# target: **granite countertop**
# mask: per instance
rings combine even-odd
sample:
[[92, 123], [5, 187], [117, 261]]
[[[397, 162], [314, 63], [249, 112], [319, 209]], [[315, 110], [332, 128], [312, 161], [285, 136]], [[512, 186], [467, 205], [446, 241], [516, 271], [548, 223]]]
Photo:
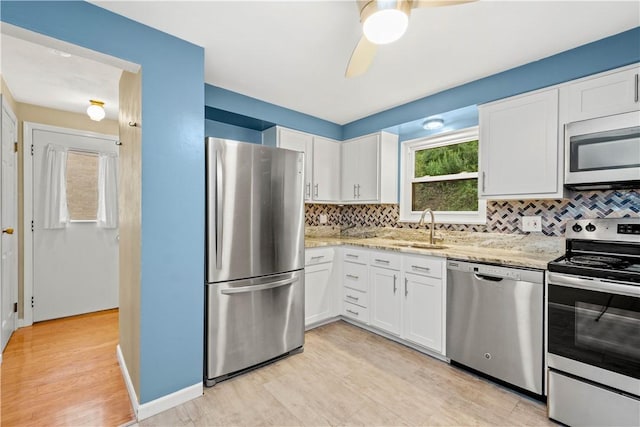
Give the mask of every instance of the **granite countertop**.
[[372, 249], [391, 250], [403, 253], [437, 256], [465, 260], [503, 264], [510, 266], [546, 269], [547, 263], [564, 254], [564, 238], [536, 235], [441, 231], [437, 231], [435, 237], [444, 240], [436, 243], [445, 247], [441, 249], [406, 247], [411, 244], [428, 243], [429, 235], [428, 231], [422, 230], [383, 228], [354, 228], [341, 233], [338, 227], [308, 227], [305, 236], [305, 248], [329, 246], [349, 245]]

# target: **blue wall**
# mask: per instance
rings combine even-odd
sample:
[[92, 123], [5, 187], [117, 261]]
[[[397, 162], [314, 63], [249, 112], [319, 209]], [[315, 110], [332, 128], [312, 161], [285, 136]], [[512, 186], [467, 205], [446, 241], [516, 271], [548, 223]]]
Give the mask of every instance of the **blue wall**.
[[215, 108], [277, 124], [292, 129], [311, 133], [317, 135], [342, 141], [342, 127], [337, 124], [269, 103], [215, 86], [205, 84], [205, 106]]
[[262, 144], [262, 132], [255, 130], [216, 121], [212, 120], [205, 120], [205, 136], [215, 137], [247, 142], [258, 144]]
[[[438, 93], [414, 101], [355, 121], [342, 126], [224, 89], [205, 84], [205, 104], [209, 106], [268, 121], [290, 128], [339, 140], [344, 140], [372, 133], [384, 129], [399, 134], [401, 140], [411, 139], [421, 136], [426, 136], [425, 132], [411, 132], [406, 134], [397, 126], [410, 122], [507, 97], [553, 85], [638, 62], [640, 62], [640, 27], [515, 68]], [[469, 118], [466, 125], [455, 126], [459, 128], [473, 126], [473, 119]]]
[[84, 2], [22, 2], [2, 1], [0, 19], [5, 22], [139, 64], [142, 68], [142, 240], [140, 336], [140, 403], [145, 403], [202, 381], [203, 369], [204, 219], [204, 75], [204, 49]]

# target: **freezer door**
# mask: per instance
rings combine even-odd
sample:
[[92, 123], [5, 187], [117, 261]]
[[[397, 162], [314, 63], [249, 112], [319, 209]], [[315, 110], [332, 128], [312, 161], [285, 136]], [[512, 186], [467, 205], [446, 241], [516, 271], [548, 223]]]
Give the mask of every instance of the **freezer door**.
[[303, 154], [288, 150], [213, 138], [206, 138], [207, 156], [207, 283], [219, 282], [267, 275], [301, 269], [304, 264], [304, 233]]
[[254, 279], [207, 285], [206, 354], [206, 374], [208, 380], [224, 377], [274, 358], [301, 347], [304, 342], [304, 270], [295, 272]]

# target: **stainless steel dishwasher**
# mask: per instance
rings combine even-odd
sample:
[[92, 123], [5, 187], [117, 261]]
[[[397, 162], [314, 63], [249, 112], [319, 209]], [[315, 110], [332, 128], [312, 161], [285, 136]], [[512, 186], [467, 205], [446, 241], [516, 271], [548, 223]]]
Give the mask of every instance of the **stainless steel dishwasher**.
[[453, 361], [525, 390], [539, 396], [543, 396], [543, 291], [544, 271], [532, 270], [450, 260], [447, 263], [447, 322], [446, 326], [447, 356]]

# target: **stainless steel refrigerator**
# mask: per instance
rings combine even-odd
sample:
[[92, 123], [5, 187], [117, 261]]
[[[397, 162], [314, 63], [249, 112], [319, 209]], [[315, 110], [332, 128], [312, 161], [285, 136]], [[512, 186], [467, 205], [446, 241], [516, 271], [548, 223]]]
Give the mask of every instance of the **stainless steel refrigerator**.
[[301, 349], [304, 341], [304, 233], [303, 154], [289, 150], [214, 138], [206, 138], [206, 281], [205, 358], [205, 382], [208, 387], [229, 377]]

